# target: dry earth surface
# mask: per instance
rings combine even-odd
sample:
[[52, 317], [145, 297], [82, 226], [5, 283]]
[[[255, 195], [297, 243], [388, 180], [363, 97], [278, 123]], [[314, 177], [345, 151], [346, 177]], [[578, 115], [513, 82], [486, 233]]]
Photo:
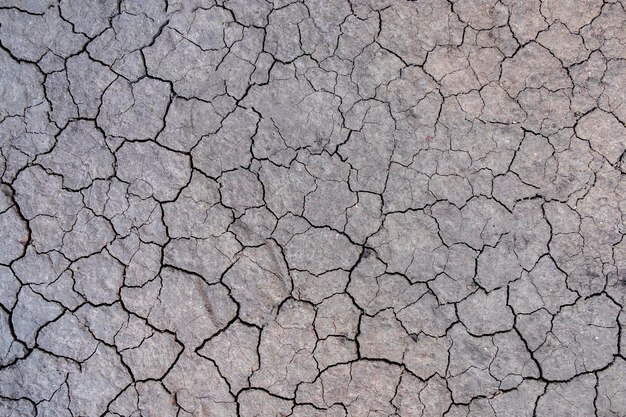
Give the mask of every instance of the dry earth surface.
[[622, 0], [293, 0], [0, 0], [0, 416], [81, 416], [508, 417], [625, 417], [626, 411], [626, 2]]

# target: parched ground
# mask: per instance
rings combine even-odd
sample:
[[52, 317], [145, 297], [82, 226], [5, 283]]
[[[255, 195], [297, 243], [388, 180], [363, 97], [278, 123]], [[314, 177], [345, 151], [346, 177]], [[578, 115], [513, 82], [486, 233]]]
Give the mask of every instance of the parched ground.
[[300, 0], [0, 0], [0, 416], [309, 417], [625, 417], [626, 409], [626, 0]]

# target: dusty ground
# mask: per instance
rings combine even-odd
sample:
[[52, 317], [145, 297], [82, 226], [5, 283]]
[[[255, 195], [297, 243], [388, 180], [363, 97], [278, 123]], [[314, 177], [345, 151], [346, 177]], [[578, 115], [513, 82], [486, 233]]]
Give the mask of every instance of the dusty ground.
[[346, 416], [551, 417], [626, 416], [626, 45], [625, 1], [597, 0], [389, 0], [273, 0], [96, 0], [0, 0], [0, 416]]

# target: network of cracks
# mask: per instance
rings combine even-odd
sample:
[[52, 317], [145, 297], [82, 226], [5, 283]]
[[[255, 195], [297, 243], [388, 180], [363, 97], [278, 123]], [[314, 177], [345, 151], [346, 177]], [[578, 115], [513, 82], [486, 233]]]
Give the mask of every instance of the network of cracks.
[[512, 417], [625, 417], [626, 407], [626, 10], [622, 0], [81, 0], [0, 0], [0, 416], [77, 416]]

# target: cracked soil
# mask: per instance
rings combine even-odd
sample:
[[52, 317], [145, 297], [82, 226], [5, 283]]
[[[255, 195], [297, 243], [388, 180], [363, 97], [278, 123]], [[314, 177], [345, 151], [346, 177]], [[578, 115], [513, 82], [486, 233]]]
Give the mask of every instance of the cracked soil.
[[626, 417], [626, 0], [0, 0], [0, 416], [309, 417]]

